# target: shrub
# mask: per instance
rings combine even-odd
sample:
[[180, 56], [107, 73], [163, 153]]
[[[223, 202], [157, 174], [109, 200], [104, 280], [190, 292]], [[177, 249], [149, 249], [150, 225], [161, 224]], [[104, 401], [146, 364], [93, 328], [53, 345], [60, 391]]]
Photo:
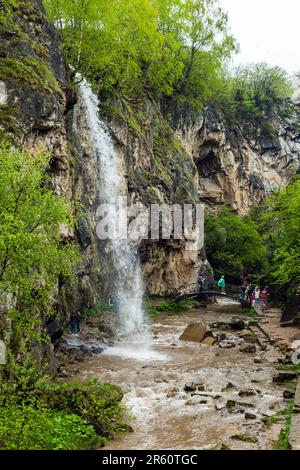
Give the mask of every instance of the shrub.
[[35, 394], [39, 401], [45, 406], [61, 411], [74, 413], [78, 415], [88, 423], [94, 427], [97, 432], [104, 440], [112, 437], [117, 433], [127, 430], [127, 426], [123, 422], [124, 414], [125, 410], [120, 403], [122, 399], [123, 395], [121, 388], [115, 385], [101, 383], [95, 380], [83, 383], [74, 382], [66, 383], [57, 383], [45, 382], [37, 387]]
[[98, 444], [100, 440], [93, 427], [87, 424], [81, 417], [65, 412], [57, 411], [49, 409], [36, 409], [31, 406], [12, 405], [1, 407], [0, 412], [0, 448], [7, 450], [84, 450], [92, 447]]

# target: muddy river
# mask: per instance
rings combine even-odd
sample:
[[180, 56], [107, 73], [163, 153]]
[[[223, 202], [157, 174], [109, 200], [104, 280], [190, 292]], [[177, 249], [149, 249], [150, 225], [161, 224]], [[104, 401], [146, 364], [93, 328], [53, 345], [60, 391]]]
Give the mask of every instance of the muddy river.
[[[153, 350], [143, 354], [123, 346], [109, 348], [101, 355], [86, 359], [79, 366], [82, 379], [96, 378], [101, 381], [119, 384], [125, 392], [124, 401], [132, 417], [130, 423], [134, 430], [109, 444], [108, 449], [199, 449], [227, 447], [231, 449], [272, 449], [283, 425], [283, 421], [271, 426], [267, 424], [268, 418], [288, 406], [283, 397], [283, 388], [272, 382], [281, 352], [266, 340], [261, 339], [262, 348], [256, 345], [256, 353], [248, 353], [239, 351], [246, 344], [243, 338], [248, 330], [238, 331], [226, 330], [223, 335], [223, 340], [213, 346], [179, 340], [186, 327], [191, 323], [200, 321], [208, 326], [216, 322], [228, 322], [238, 315], [247, 320], [237, 304], [217, 304], [195, 311], [190, 311], [170, 316], [160, 315], [152, 323]], [[223, 334], [219, 329], [213, 329], [214, 333]], [[274, 322], [279, 322], [275, 313]], [[271, 319], [264, 323], [272, 323]]]

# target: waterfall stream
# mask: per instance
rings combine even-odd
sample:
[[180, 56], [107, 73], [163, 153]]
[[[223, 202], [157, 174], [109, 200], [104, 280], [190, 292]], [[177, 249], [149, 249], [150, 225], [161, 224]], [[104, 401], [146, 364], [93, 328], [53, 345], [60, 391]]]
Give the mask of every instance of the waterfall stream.
[[[111, 270], [113, 274], [113, 283], [110, 287], [112, 296], [117, 304], [120, 346], [127, 350], [129, 356], [133, 351], [135, 355], [150, 348], [150, 338], [149, 329], [142, 306], [143, 287], [138, 249], [140, 242], [120, 238], [117, 228], [123, 214], [120, 207], [120, 198], [127, 198], [127, 184], [125, 176], [125, 162], [118, 155], [108, 128], [99, 115], [99, 100], [86, 80], [82, 80], [79, 86], [79, 90], [85, 113], [85, 117], [90, 133], [90, 140], [93, 152], [98, 164], [98, 188], [100, 204], [110, 205], [107, 214], [110, 221], [111, 230], [109, 234], [109, 241], [105, 241], [110, 254]], [[114, 350], [117, 355], [120, 348], [116, 347]]]

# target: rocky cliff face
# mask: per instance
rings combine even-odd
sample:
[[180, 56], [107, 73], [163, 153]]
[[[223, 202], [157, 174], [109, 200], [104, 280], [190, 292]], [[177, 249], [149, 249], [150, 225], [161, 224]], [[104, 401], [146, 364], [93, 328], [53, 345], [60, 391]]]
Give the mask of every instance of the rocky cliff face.
[[[67, 285], [58, 284], [55, 299], [58, 317], [47, 326], [54, 340], [59, 337], [71, 313], [85, 307], [94, 307], [110, 290], [103, 280], [109, 277], [110, 266], [105, 264], [104, 248], [97, 238], [95, 215], [99, 200], [98, 168], [97, 161], [90, 148], [89, 131], [84, 115], [83, 105], [71, 83], [55, 29], [48, 22], [40, 0], [22, 1], [13, 10], [13, 21], [0, 27], [1, 52], [0, 57], [0, 134], [10, 133], [18, 142], [34, 151], [41, 148], [53, 153], [52, 175], [55, 191], [67, 197], [74, 207], [81, 203], [83, 210], [78, 215], [78, 227], [75, 233], [63, 233], [65, 238], [77, 242], [80, 247], [80, 261], [76, 269], [75, 280]], [[288, 126], [279, 126], [278, 136], [272, 141], [265, 140], [258, 144], [250, 140], [239, 131], [235, 132], [228, 131], [218, 113], [208, 112], [197, 120], [183, 115], [174, 123], [170, 124], [156, 104], [146, 94], [133, 101], [113, 101], [104, 103], [101, 110], [110, 127], [117, 151], [119, 163], [126, 172], [129, 202], [140, 201], [147, 205], [160, 203], [195, 203], [203, 200], [212, 210], [225, 203], [243, 215], [256, 202], [264, 198], [271, 189], [285, 184], [299, 167], [300, 143], [299, 132]], [[142, 269], [146, 288], [150, 294], [166, 295], [185, 288], [194, 289], [201, 271], [211, 277], [211, 270], [203, 252], [186, 251], [184, 241], [167, 240], [162, 242], [146, 241], [141, 246]]]
[[299, 109], [295, 108], [295, 114], [291, 124], [280, 122], [276, 123], [277, 132], [274, 138], [261, 136], [260, 141], [256, 141], [247, 136], [247, 132], [237, 129], [228, 129], [218, 112], [207, 111], [200, 120], [182, 119], [176, 123], [177, 132], [188, 153], [194, 161], [198, 170], [200, 185], [199, 197], [213, 211], [224, 204], [232, 208], [242, 215], [246, 214], [252, 206], [261, 201], [271, 192], [287, 184], [291, 177], [298, 172], [300, 165], [300, 130], [295, 124], [299, 117]]

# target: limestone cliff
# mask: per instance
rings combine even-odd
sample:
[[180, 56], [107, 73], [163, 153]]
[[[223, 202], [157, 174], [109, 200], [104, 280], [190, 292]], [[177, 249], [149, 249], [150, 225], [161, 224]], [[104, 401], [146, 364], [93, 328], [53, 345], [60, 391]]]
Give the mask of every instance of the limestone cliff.
[[[53, 154], [52, 174], [54, 191], [65, 196], [72, 203], [78, 219], [78, 227], [75, 233], [63, 233], [66, 239], [75, 241], [80, 247], [80, 259], [73, 283], [63, 284], [58, 281], [55, 299], [57, 318], [47, 325], [54, 341], [59, 337], [71, 313], [85, 307], [94, 307], [104, 297], [109, 295], [109, 285], [103, 281], [109, 278], [110, 266], [105, 264], [104, 245], [97, 239], [95, 214], [99, 201], [98, 167], [97, 160], [90, 147], [89, 131], [84, 115], [83, 105], [76, 92], [76, 84], [71, 83], [56, 31], [48, 22], [40, 0], [22, 1], [14, 8], [12, 21], [0, 27], [1, 52], [0, 57], [0, 134], [9, 133], [21, 144], [33, 150], [44, 148]], [[140, 201], [146, 204], [157, 203], [192, 203], [203, 201], [213, 210], [225, 203], [243, 215], [256, 202], [264, 198], [271, 189], [287, 183], [289, 179], [299, 169], [300, 133], [292, 126], [279, 123], [277, 136], [272, 141], [265, 139], [257, 143], [252, 140], [240, 129], [227, 129], [218, 112], [207, 111], [196, 119], [182, 114], [175, 120], [170, 120], [146, 93], [133, 100], [111, 100], [103, 102], [101, 112], [108, 123], [116, 146], [119, 162], [126, 173], [129, 201]], [[157, 243], [145, 241], [140, 250], [145, 286], [149, 293], [164, 295], [183, 289], [194, 289], [201, 271], [208, 277], [212, 274], [204, 253], [185, 251], [184, 243], [170, 240]], [[82, 210], [76, 210], [81, 204]]]
[[211, 110], [206, 111], [202, 118], [192, 120], [189, 115], [176, 121], [175, 127], [180, 138], [188, 153], [194, 161], [197, 167], [200, 181], [200, 199], [213, 211], [224, 204], [232, 208], [242, 215], [246, 214], [252, 206], [261, 201], [271, 192], [287, 184], [291, 177], [299, 171], [300, 163], [300, 136], [299, 119], [299, 109], [295, 106], [294, 114], [289, 123], [278, 120], [274, 123], [276, 130], [275, 136], [271, 138], [267, 136], [261, 135], [259, 141], [255, 140], [248, 135], [247, 130], [240, 127], [232, 129], [227, 126], [219, 113]]

